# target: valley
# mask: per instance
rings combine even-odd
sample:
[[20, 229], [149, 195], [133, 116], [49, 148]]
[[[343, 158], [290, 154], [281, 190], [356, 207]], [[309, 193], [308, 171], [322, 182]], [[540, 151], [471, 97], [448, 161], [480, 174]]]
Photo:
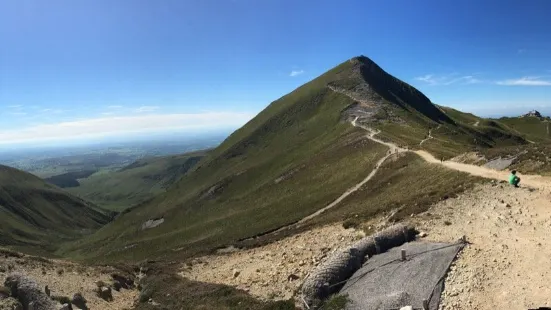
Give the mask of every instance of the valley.
[[[365, 55], [348, 60], [274, 102], [214, 148], [171, 155], [140, 156], [99, 167], [94, 156], [82, 159], [59, 175], [41, 174], [44, 179], [14, 168], [0, 166], [1, 245], [10, 253], [2, 263], [12, 271], [24, 271], [38, 283], [66, 295], [77, 293], [67, 284], [86, 273], [87, 281], [78, 290], [87, 295], [92, 309], [106, 308], [106, 301], [96, 294], [95, 281], [107, 281], [110, 274], [123, 271], [138, 282], [140, 289], [116, 291], [109, 309], [175, 309], [185, 301], [193, 309], [291, 309], [300, 304], [300, 290], [304, 280], [314, 268], [351, 244], [395, 223], [413, 223], [429, 241], [451, 242], [464, 235], [471, 242], [460, 255], [447, 279], [441, 309], [489, 309], [516, 302], [519, 307], [544, 302], [544, 294], [511, 300], [499, 299], [501, 281], [511, 280], [505, 272], [498, 274], [489, 260], [509, 248], [522, 249], [508, 237], [515, 228], [525, 241], [547, 244], [546, 237], [537, 227], [547, 225], [545, 207], [551, 186], [549, 150], [551, 139], [544, 131], [550, 119], [534, 113], [514, 118], [487, 119], [435, 104], [412, 86], [391, 75]], [[510, 169], [518, 169], [522, 180], [520, 190], [505, 185]], [[506, 265], [518, 269], [531, 254], [511, 256]], [[516, 286], [533, 288], [536, 275], [531, 273]], [[56, 265], [76, 272], [53, 274]], [[49, 258], [23, 257], [20, 252]], [[57, 170], [69, 166], [50, 163]], [[488, 244], [487, 235], [495, 236], [494, 243]], [[482, 294], [493, 295], [490, 303]], [[486, 288], [475, 293], [472, 287]]]

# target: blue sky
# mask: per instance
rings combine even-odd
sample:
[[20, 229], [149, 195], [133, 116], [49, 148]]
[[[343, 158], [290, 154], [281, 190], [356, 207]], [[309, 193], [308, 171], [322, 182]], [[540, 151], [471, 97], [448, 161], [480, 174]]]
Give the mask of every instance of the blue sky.
[[239, 127], [274, 100], [345, 60], [361, 54], [368, 56], [392, 74], [417, 87], [436, 103], [484, 115], [518, 114], [535, 108], [551, 114], [551, 18], [551, 1], [474, 1], [379, 1], [203, 0], [199, 1], [171, 0], [80, 0], [19, 0], [0, 2], [0, 139], [4, 144], [49, 139], [82, 139], [141, 131], [197, 131]]

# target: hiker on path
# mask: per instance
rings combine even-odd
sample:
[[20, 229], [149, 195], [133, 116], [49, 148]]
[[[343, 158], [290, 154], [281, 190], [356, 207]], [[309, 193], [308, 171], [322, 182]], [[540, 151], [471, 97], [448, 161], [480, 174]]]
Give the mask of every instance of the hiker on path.
[[510, 177], [509, 175], [509, 184], [510, 184], [516, 187], [520, 187], [518, 185], [520, 181], [520, 179], [517, 175], [516, 177], [516, 170], [514, 170], [511, 173]]

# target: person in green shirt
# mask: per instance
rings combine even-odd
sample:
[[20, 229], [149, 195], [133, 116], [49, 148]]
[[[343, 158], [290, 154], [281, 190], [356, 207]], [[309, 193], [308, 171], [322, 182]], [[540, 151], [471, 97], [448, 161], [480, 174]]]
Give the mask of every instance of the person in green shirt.
[[516, 187], [520, 187], [518, 185], [520, 181], [520, 179], [517, 175], [516, 177], [516, 170], [514, 170], [511, 173], [510, 177], [509, 175], [509, 184], [510, 184]]

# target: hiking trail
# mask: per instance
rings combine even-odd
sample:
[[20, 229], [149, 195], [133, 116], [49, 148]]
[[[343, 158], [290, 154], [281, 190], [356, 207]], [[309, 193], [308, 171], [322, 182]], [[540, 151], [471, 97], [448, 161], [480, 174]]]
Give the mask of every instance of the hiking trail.
[[[520, 309], [535, 308], [551, 304], [551, 288], [547, 285], [551, 279], [551, 262], [548, 258], [551, 245], [549, 230], [551, 226], [551, 178], [537, 175], [521, 175], [521, 188], [514, 188], [506, 184], [490, 183], [477, 184], [473, 189], [434, 204], [428, 211], [412, 216], [411, 222], [429, 235], [425, 239], [441, 242], [452, 242], [465, 235], [470, 244], [460, 253], [445, 281], [441, 310], [454, 309]], [[247, 291], [256, 296], [267, 299], [287, 299], [293, 296], [307, 274], [330, 254], [362, 237], [362, 232], [351, 229], [344, 229], [340, 222], [305, 231], [256, 248], [239, 250], [229, 254], [211, 255], [199, 258], [193, 267], [183, 266], [180, 275], [195, 280], [231, 285]], [[374, 177], [383, 163], [395, 153], [413, 152], [429, 163], [441, 165], [450, 169], [489, 179], [505, 181], [509, 172], [450, 161], [441, 161], [426, 151], [402, 148], [391, 142], [384, 141], [376, 137], [380, 131], [359, 123], [357, 117], [350, 123], [367, 131], [366, 138], [388, 147], [388, 153], [380, 159], [368, 176], [325, 207], [295, 223], [286, 226], [276, 231], [290, 228], [310, 220], [335, 206]], [[364, 224], [376, 226], [387, 221], [380, 214]], [[362, 102], [343, 92], [354, 101]]]

